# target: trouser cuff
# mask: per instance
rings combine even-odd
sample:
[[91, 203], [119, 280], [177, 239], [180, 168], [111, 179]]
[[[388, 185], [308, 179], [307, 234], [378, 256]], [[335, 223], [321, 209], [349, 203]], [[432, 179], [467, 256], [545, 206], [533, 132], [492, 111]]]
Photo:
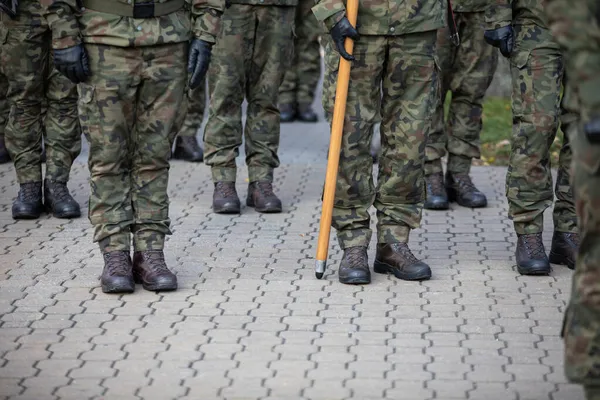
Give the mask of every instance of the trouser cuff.
[[232, 168], [212, 167], [211, 170], [213, 182], [236, 182], [236, 176], [237, 168]]
[[442, 164], [441, 159], [436, 159], [434, 160], [425, 162], [424, 169], [425, 176], [426, 175], [430, 175], [434, 174], [441, 173], [443, 172], [443, 168]]
[[272, 182], [273, 178], [274, 172], [272, 168], [264, 167], [248, 167], [249, 182]]
[[337, 231], [337, 236], [339, 244], [342, 250], [352, 247], [368, 247], [371, 239], [372, 233], [371, 229], [359, 229], [357, 230], [351, 230]]
[[129, 252], [131, 248], [130, 241], [131, 241], [131, 237], [130, 233], [123, 232], [108, 236], [98, 241], [99, 247], [102, 253], [106, 253], [116, 251], [124, 251]]
[[448, 159], [447, 169], [450, 173], [463, 174], [461, 173], [468, 174], [470, 171], [472, 162], [472, 158], [458, 155], [449, 154]]
[[537, 234], [543, 232], [543, 217], [537, 217], [533, 221], [523, 222], [514, 222], [514, 227], [515, 231], [518, 235], [529, 234]]
[[384, 225], [378, 227], [377, 238], [378, 244], [407, 243], [408, 243], [410, 231], [409, 227], [405, 225]]
[[162, 251], [164, 248], [165, 238], [165, 234], [161, 232], [153, 231], [142, 231], [136, 232], [133, 236], [133, 243], [134, 251]]

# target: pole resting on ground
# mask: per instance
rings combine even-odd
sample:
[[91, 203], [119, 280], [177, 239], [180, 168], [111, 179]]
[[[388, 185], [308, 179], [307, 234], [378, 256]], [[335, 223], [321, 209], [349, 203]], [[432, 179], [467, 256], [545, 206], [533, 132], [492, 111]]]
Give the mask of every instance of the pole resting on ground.
[[[333, 208], [341, 147], [345, 113], [350, 75], [350, 62], [340, 57], [333, 116], [331, 124], [331, 131], [330, 142], [321, 216], [316, 258], [315, 270], [315, 274], [318, 279], [322, 278], [325, 271], [328, 254], [329, 242]], [[358, 0], [348, 0], [346, 6], [346, 16], [352, 25], [356, 26], [358, 7]], [[344, 45], [346, 50], [349, 54], [353, 53], [353, 42], [350, 38], [346, 38]]]

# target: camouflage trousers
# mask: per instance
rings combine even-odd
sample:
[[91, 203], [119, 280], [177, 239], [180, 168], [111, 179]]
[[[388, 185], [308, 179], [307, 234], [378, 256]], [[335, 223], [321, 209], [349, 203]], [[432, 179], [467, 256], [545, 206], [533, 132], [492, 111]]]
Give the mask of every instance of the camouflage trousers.
[[[279, 166], [278, 152], [280, 129], [280, 120], [278, 106], [278, 94], [284, 71], [288, 68], [293, 49], [293, 31], [295, 7], [285, 6], [267, 6], [232, 4], [222, 16], [222, 30], [214, 49], [209, 74], [210, 107], [208, 119], [204, 134], [205, 152], [205, 163], [211, 167], [213, 180], [232, 182], [236, 180], [236, 159], [244, 135], [246, 159], [250, 181], [273, 181], [273, 169]], [[248, 103], [246, 125], [242, 128], [242, 104], [245, 98]]]
[[[441, 158], [448, 152], [448, 170], [455, 173], [469, 173], [472, 159], [480, 157], [480, 136], [482, 124], [483, 99], [492, 80], [497, 66], [498, 50], [483, 41], [485, 17], [483, 12], [463, 13], [455, 13], [461, 42], [458, 48], [450, 42], [448, 28], [439, 29], [437, 39], [437, 55], [441, 69], [441, 91], [426, 149], [425, 175], [442, 172]], [[447, 121], [444, 121], [444, 101], [449, 90], [452, 94]]]
[[44, 138], [47, 155], [46, 168], [46, 178], [56, 181], [67, 182], [74, 159], [79, 155], [81, 148], [81, 132], [77, 112], [77, 91], [75, 85], [53, 68], [53, 63], [50, 51], [51, 34], [47, 21], [43, 18], [41, 5], [36, 1], [23, 1], [20, 6], [20, 15], [13, 21], [0, 12], [0, 75], [4, 75], [9, 84], [7, 98], [10, 105], [10, 112], [5, 130], [6, 147], [13, 161], [19, 183], [42, 182], [42, 164], [41, 159], [42, 141]]
[[0, 73], [0, 138], [4, 138], [6, 124], [7, 124], [10, 108], [8, 102], [7, 96], [8, 90], [8, 82], [5, 76]]
[[89, 163], [91, 191], [89, 205], [89, 218], [94, 228], [94, 241], [99, 243], [101, 250], [105, 252], [130, 249], [131, 234], [135, 251], [163, 250], [165, 235], [170, 234], [169, 203], [167, 192], [171, 147], [178, 128], [177, 111], [185, 108], [187, 42], [152, 47], [124, 48], [104, 45], [86, 44], [92, 75], [86, 83], [80, 85], [79, 109], [84, 133], [90, 145]]
[[[516, 234], [530, 234], [543, 232], [543, 213], [553, 202], [552, 178], [550, 160], [550, 147], [556, 136], [561, 112], [560, 95], [563, 73], [563, 61], [559, 47], [554, 41], [549, 30], [530, 24], [515, 24], [515, 48], [510, 60], [510, 64], [513, 84], [512, 99], [513, 127], [510, 159], [506, 181], [506, 193], [509, 205], [509, 217], [513, 220]], [[557, 181], [555, 191], [557, 200], [553, 212], [555, 230], [563, 232], [577, 232], [577, 221], [571, 188], [569, 170], [572, 154], [567, 135], [565, 136], [559, 158]]]
[[201, 126], [203, 121], [206, 103], [206, 89], [204, 83], [197, 88], [188, 90], [187, 95], [187, 108], [185, 111], [185, 116], [183, 124], [178, 134], [181, 137], [196, 137], [197, 133]]
[[320, 76], [321, 62], [319, 36], [322, 30], [311, 9], [314, 4], [312, 0], [300, 0], [296, 10], [295, 28], [296, 36], [294, 42], [294, 53], [292, 65], [285, 73], [283, 82], [279, 89], [279, 102], [282, 104], [312, 104], [314, 100], [316, 90]]
[[[435, 61], [436, 31], [430, 31], [399, 36], [361, 36], [354, 46], [356, 61], [352, 63], [332, 222], [341, 247], [368, 246], [371, 236], [369, 209], [373, 205], [377, 211], [377, 239], [379, 243], [407, 242], [410, 230], [420, 226], [424, 195], [424, 162], [427, 133], [438, 94], [438, 68]], [[339, 61], [339, 54], [334, 50], [332, 40], [327, 40], [325, 55], [326, 70], [323, 89], [323, 104], [328, 121], [332, 119]], [[375, 123], [381, 119], [382, 152], [380, 156], [377, 189], [373, 182], [373, 161], [369, 151]]]
[[600, 144], [592, 142], [588, 139], [583, 130], [583, 124], [600, 115], [600, 27], [597, 19], [600, 12], [600, 6], [596, 0], [569, 1], [565, 0], [549, 0], [546, 8], [552, 31], [564, 51], [566, 66], [567, 81], [565, 91], [569, 96], [574, 109], [580, 111], [579, 120], [572, 124], [568, 131], [573, 146], [572, 182], [579, 224], [581, 242], [572, 283], [571, 298], [565, 314], [564, 328], [562, 332], [565, 343], [565, 370], [568, 380], [584, 384], [587, 400], [600, 400], [600, 319], [600, 193]]

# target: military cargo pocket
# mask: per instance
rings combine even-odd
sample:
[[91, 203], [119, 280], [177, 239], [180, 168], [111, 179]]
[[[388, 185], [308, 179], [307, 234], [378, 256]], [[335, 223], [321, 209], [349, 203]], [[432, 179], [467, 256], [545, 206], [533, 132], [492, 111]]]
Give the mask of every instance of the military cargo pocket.
[[510, 63], [515, 67], [519, 69], [523, 69], [527, 65], [530, 55], [531, 51], [518, 51], [516, 48], [511, 55], [510, 59]]

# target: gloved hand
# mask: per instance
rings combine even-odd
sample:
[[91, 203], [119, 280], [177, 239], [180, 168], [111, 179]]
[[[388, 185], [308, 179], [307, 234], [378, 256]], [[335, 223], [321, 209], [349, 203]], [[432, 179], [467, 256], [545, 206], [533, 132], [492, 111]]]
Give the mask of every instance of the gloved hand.
[[203, 84], [211, 59], [211, 53], [213, 44], [200, 39], [194, 38], [190, 43], [188, 63], [188, 71], [190, 75], [189, 88], [194, 89]]
[[355, 57], [347, 53], [344, 46], [345, 37], [349, 37], [353, 40], [359, 40], [359, 35], [356, 29], [354, 28], [346, 17], [343, 17], [339, 22], [334, 25], [330, 32], [332, 38], [340, 55], [345, 59], [349, 61], [354, 61]]
[[502, 55], [508, 58], [511, 54], [513, 50], [514, 42], [514, 31], [511, 25], [493, 30], [486, 30], [484, 34], [484, 38], [487, 43], [499, 49]]
[[87, 53], [82, 43], [75, 46], [63, 49], [57, 49], [53, 50], [54, 60], [55, 66], [58, 71], [65, 76], [72, 82], [76, 84], [83, 82], [91, 75]]

